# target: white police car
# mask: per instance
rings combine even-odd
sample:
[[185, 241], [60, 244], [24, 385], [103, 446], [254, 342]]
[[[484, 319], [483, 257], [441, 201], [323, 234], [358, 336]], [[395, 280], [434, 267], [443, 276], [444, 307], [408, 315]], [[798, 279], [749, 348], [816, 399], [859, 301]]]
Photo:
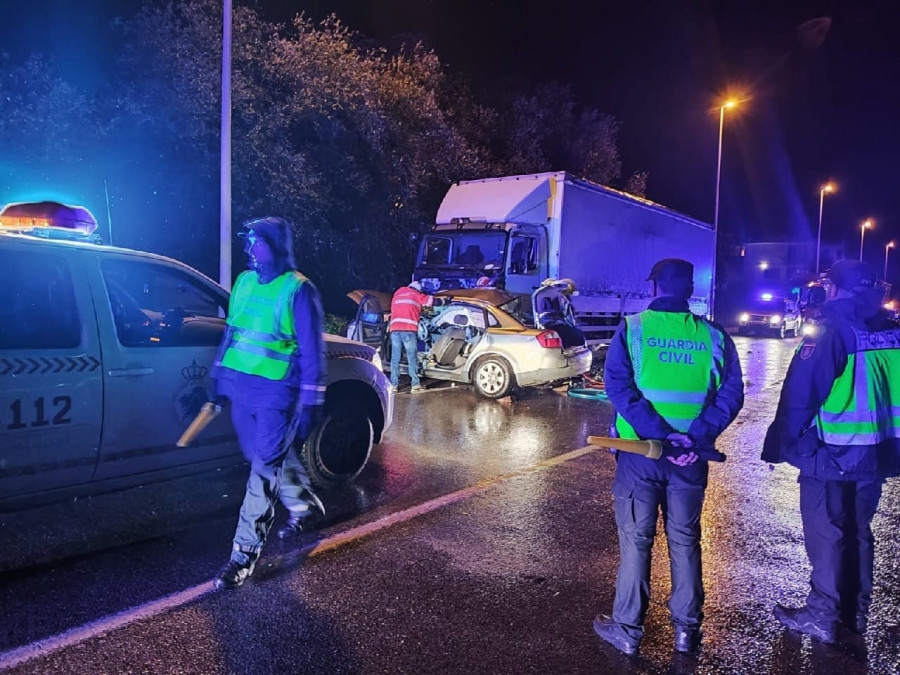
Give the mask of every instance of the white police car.
[[[219, 416], [189, 448], [176, 448], [175, 442], [206, 400], [206, 378], [223, 332], [229, 294], [203, 274], [179, 262], [158, 255], [101, 245], [93, 233], [97, 223], [86, 209], [46, 202], [8, 205], [0, 213], [0, 467], [0, 508], [13, 508], [41, 497], [92, 492], [232, 463], [241, 456], [228, 415]], [[327, 335], [328, 367], [325, 420], [300, 452], [317, 486], [333, 486], [357, 476], [392, 420], [393, 398], [374, 349], [358, 342]]]

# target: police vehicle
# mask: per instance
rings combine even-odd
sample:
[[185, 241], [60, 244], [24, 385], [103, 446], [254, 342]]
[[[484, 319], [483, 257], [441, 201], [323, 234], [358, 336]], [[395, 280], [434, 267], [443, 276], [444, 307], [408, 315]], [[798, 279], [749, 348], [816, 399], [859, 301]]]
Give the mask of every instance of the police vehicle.
[[775, 296], [771, 293], [763, 293], [752, 301], [746, 304], [738, 317], [738, 331], [740, 335], [756, 334], [771, 335], [784, 339], [789, 334], [795, 338], [800, 334], [802, 325], [802, 318], [796, 302]]
[[[0, 213], [0, 419], [0, 510], [45, 499], [110, 489], [234, 463], [241, 455], [228, 414], [220, 415], [187, 449], [174, 444], [207, 399], [207, 377], [223, 332], [229, 299], [225, 290], [191, 267], [158, 255], [103, 245], [94, 232], [98, 224], [88, 210], [52, 202], [9, 204]], [[392, 420], [393, 398], [375, 349], [348, 339], [327, 335], [328, 367], [325, 420], [299, 451], [315, 485], [328, 488], [356, 477]]]

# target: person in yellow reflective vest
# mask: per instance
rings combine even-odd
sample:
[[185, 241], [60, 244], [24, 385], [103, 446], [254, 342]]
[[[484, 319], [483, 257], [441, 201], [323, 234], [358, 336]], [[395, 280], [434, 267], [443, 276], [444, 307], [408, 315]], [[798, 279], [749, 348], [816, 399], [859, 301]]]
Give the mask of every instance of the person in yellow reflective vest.
[[322, 421], [325, 392], [325, 349], [323, 337], [323, 315], [319, 293], [311, 281], [297, 271], [293, 253], [293, 233], [287, 220], [270, 217], [248, 221], [239, 236], [245, 239], [250, 269], [240, 274], [234, 284], [225, 331], [211, 376], [217, 404], [229, 399], [232, 418], [243, 453], [250, 464], [250, 473], [234, 539], [231, 557], [213, 580], [217, 588], [234, 588], [243, 584], [253, 571], [274, 518], [275, 501], [278, 495], [289, 512], [288, 524], [278, 533], [283, 539], [300, 533], [312, 509], [325, 512], [295, 451]]
[[654, 297], [647, 310], [627, 317], [609, 346], [605, 370], [606, 391], [617, 412], [613, 433], [628, 439], [662, 439], [677, 450], [658, 461], [630, 453], [618, 453], [613, 489], [620, 553], [615, 599], [611, 616], [597, 615], [593, 628], [600, 638], [629, 656], [638, 652], [649, 602], [651, 553], [660, 509], [663, 515], [671, 565], [670, 613], [675, 627], [675, 650], [692, 653], [700, 648], [704, 595], [701, 570], [700, 519], [708, 476], [708, 465], [691, 448], [712, 449], [716, 439], [734, 419], [743, 405], [742, 372], [734, 344], [723, 328], [691, 313], [688, 302], [693, 293], [693, 264], [680, 258], [657, 261], [650, 273]]
[[882, 307], [884, 292], [870, 266], [856, 260], [841, 260], [825, 274], [826, 303], [822, 307], [815, 336], [806, 337], [796, 351], [785, 378], [776, 414], [765, 438], [762, 460], [773, 463], [786, 462], [799, 468], [800, 512], [806, 550], [812, 569], [806, 604], [800, 607], [775, 606], [775, 617], [786, 627], [831, 644], [839, 639], [841, 625], [853, 633], [863, 634], [867, 628], [874, 573], [874, 539], [871, 526], [886, 478], [900, 475], [900, 327]]

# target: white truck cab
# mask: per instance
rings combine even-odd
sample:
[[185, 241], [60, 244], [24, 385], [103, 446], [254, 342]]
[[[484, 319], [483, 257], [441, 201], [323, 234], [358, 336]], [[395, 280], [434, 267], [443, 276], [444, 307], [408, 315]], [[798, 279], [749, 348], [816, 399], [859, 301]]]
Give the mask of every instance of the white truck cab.
[[[0, 509], [50, 496], [89, 492], [208, 469], [240, 460], [240, 451], [227, 413], [220, 416], [186, 449], [174, 444], [207, 399], [206, 379], [223, 332], [229, 293], [191, 267], [162, 256], [97, 244], [87, 210], [50, 202], [9, 205], [0, 212], [0, 452]], [[300, 453], [316, 485], [330, 487], [355, 477], [366, 464], [372, 447], [392, 422], [393, 398], [374, 349], [360, 343], [327, 334], [328, 368], [325, 421], [310, 437]]]

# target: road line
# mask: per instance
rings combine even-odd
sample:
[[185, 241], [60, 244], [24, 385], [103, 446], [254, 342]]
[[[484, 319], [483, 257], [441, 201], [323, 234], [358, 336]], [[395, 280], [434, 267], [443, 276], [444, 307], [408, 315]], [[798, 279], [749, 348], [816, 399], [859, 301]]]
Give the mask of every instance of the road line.
[[[41, 640], [0, 653], [0, 670], [10, 669], [32, 660], [49, 656], [58, 651], [121, 628], [141, 620], [148, 619], [185, 605], [215, 591], [211, 580], [144, 604], [110, 615]], [[293, 554], [273, 559], [271, 563], [321, 555], [395, 525], [406, 522], [444, 507], [485, 492], [499, 484], [567, 462], [597, 450], [595, 446], [587, 446], [542, 461], [519, 470], [483, 481], [471, 486], [439, 497], [368, 523], [335, 534], [302, 548]]]

